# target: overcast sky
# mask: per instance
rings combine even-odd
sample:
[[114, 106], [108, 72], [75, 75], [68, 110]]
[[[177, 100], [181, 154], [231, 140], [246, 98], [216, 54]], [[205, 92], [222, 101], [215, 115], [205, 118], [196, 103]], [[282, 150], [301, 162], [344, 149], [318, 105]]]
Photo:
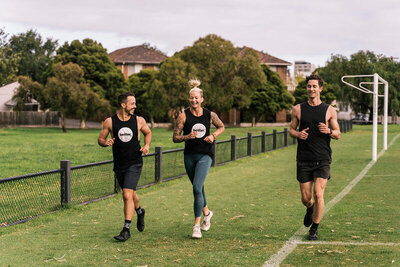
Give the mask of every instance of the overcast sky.
[[290, 62], [297, 60], [304, 60], [320, 66], [325, 65], [331, 54], [340, 54], [347, 56], [360, 50], [368, 50], [388, 56], [399, 57], [400, 51], [400, 1], [396, 0], [245, 0], [203, 0], [199, 1], [181, 0], [78, 0], [59, 1], [55, 0], [0, 0], [0, 27], [10, 34], [25, 32], [30, 29], [34, 29], [45, 38], [49, 37], [58, 40], [60, 44], [77, 39], [91, 38], [101, 43], [110, 52], [120, 48], [137, 45], [148, 42], [170, 56], [207, 34], [213, 33], [231, 41], [236, 46], [249, 46]]

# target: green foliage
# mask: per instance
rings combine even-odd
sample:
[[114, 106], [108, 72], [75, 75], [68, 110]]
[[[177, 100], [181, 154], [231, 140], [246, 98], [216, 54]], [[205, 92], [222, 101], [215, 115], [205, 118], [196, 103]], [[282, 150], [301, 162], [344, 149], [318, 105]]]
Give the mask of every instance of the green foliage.
[[106, 100], [102, 100], [98, 95], [89, 89], [87, 84], [83, 81], [83, 71], [77, 64], [71, 63], [64, 65], [60, 63], [53, 64], [54, 77], [49, 78], [44, 89], [44, 94], [51, 109], [60, 112], [62, 121], [63, 131], [66, 132], [64, 120], [66, 116], [77, 116], [84, 121], [89, 117], [94, 116], [99, 112], [107, 112], [110, 108], [108, 103]]
[[155, 119], [157, 120], [161, 120], [165, 118], [167, 114], [168, 106], [167, 100], [168, 96], [165, 91], [163, 84], [158, 78], [160, 73], [156, 70], [144, 69], [142, 71], [136, 74], [131, 75], [128, 80], [128, 90], [135, 93], [137, 105], [136, 113], [140, 115], [148, 118], [153, 124]]
[[14, 108], [15, 111], [21, 111], [25, 110], [25, 103], [32, 103], [32, 99], [34, 99], [38, 101], [41, 105], [41, 109], [47, 108], [45, 98], [43, 94], [43, 87], [40, 83], [33, 81], [30, 77], [24, 76], [19, 76], [18, 79], [18, 83], [21, 85], [17, 88], [16, 92], [13, 97], [13, 100], [16, 101], [16, 105]]
[[193, 46], [187, 47], [175, 55], [185, 61], [194, 65], [198, 71], [198, 77], [202, 83], [201, 87], [204, 91], [205, 105], [212, 109], [220, 111], [227, 111], [233, 107], [244, 107], [249, 106], [252, 93], [265, 81], [258, 58], [254, 51], [249, 51], [240, 59], [238, 52], [231, 42], [213, 34], [211, 34], [196, 41]]
[[18, 64], [20, 60], [19, 56], [13, 53], [7, 38], [8, 36], [3, 29], [0, 28], [0, 86], [6, 85], [15, 81], [17, 76]]
[[175, 119], [180, 111], [187, 106], [188, 102], [188, 94], [189, 90], [188, 81], [192, 78], [196, 77], [198, 72], [194, 65], [194, 64], [186, 62], [176, 56], [174, 56], [169, 58], [163, 62], [160, 68], [159, 76], [158, 80], [162, 83], [167, 95], [168, 104], [171, 110], [170, 118]]
[[97, 93], [102, 98], [104, 98], [109, 101], [114, 108], [118, 108], [117, 96], [124, 91], [126, 87], [126, 83], [122, 73], [109, 58], [108, 54], [105, 48], [99, 43], [90, 39], [85, 39], [81, 42], [78, 40], [72, 41], [69, 45], [67, 42], [57, 50], [57, 55], [55, 59], [56, 62], [61, 62], [64, 64], [71, 62], [79, 65], [84, 72], [83, 78], [85, 82], [89, 84], [90, 89]]
[[274, 121], [276, 112], [280, 111], [284, 109], [290, 109], [294, 101], [294, 98], [287, 89], [287, 88], [278, 74], [272, 71], [267, 65], [263, 65], [262, 69], [268, 81], [262, 85], [264, 86], [258, 88], [251, 97], [251, 106], [247, 109], [243, 109], [243, 114], [251, 114], [252, 117], [258, 118], [262, 116], [262, 115], [266, 116], [267, 121]]
[[[321, 100], [325, 103], [330, 104], [336, 99], [336, 94], [339, 90], [338, 85], [336, 84], [329, 84], [325, 82], [323, 86], [323, 89], [320, 95]], [[307, 87], [306, 80], [304, 79], [300, 80], [293, 94], [293, 95], [295, 99], [295, 105], [305, 102], [308, 100]]]
[[11, 36], [9, 43], [10, 51], [8, 57], [13, 58], [18, 57], [17, 75], [26, 76], [30, 77], [32, 80], [37, 81], [42, 84], [44, 84], [50, 75], [52, 62], [58, 43], [50, 38], [44, 40], [39, 33], [32, 29], [24, 33]]
[[[400, 62], [395, 62], [392, 58], [381, 55], [377, 55], [370, 51], [359, 51], [348, 58], [341, 55], [332, 55], [326, 66], [318, 69], [317, 71], [322, 78], [328, 83], [334, 85], [337, 89], [336, 93], [337, 99], [345, 104], [349, 104], [356, 113], [368, 113], [372, 114], [372, 96], [350, 87], [341, 82], [341, 77], [344, 75], [370, 75], [374, 73], [377, 73], [389, 83], [389, 111], [398, 115], [400, 114], [400, 107], [399, 103], [400, 99], [400, 94], [398, 90], [400, 87]], [[372, 81], [372, 79], [365, 79], [356, 78], [347, 80], [351, 83], [357, 85], [362, 81]], [[380, 103], [379, 107], [381, 112], [383, 107], [382, 103], [383, 99], [380, 99]], [[380, 86], [380, 95], [383, 91], [383, 86]]]

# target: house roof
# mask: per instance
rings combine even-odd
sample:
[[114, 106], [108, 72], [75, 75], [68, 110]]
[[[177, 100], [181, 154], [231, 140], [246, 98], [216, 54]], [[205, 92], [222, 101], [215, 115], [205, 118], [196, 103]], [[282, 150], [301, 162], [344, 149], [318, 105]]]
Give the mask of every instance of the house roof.
[[168, 58], [164, 53], [156, 49], [144, 44], [145, 45], [141, 45], [135, 46], [119, 49], [114, 51], [109, 54], [110, 59], [115, 63], [130, 63], [153, 64], [159, 64]]
[[[273, 56], [269, 54], [262, 51], [258, 51], [254, 49], [252, 49], [256, 51], [259, 57], [259, 59], [262, 64], [266, 64], [272, 66], [289, 66], [293, 65], [291, 63]], [[238, 52], [240, 56], [244, 55], [245, 51], [251, 48], [247, 47], [241, 47], [237, 49], [240, 51]]]

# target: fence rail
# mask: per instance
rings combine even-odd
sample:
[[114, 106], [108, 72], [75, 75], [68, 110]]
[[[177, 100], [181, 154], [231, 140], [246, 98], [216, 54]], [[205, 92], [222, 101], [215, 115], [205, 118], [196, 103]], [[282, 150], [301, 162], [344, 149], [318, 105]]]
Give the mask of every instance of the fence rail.
[[[10, 225], [28, 220], [39, 215], [55, 211], [66, 205], [86, 203], [115, 194], [119, 190], [117, 185], [112, 168], [113, 161], [111, 160], [75, 166], [71, 166], [69, 159], [60, 162], [60, 169], [0, 179], [0, 226]], [[245, 137], [237, 137], [233, 134], [229, 140], [218, 141], [213, 143], [214, 156], [212, 166], [218, 165], [246, 157], [296, 144], [296, 139], [289, 136], [288, 129], [280, 132], [275, 130], [271, 133], [262, 132], [260, 136], [250, 133]], [[138, 189], [181, 177], [186, 175], [183, 158], [183, 148], [163, 151], [161, 147], [156, 147], [155, 152], [143, 157], [143, 170], [139, 182]], [[351, 121], [339, 121], [342, 133], [352, 129]]]

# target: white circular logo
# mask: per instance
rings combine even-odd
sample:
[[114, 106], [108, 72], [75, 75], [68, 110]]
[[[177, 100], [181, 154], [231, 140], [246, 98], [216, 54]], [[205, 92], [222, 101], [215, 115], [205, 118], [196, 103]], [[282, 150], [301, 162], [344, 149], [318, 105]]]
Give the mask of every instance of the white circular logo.
[[199, 123], [195, 124], [192, 128], [192, 132], [196, 132], [197, 133], [196, 138], [201, 138], [205, 136], [206, 132], [206, 128], [203, 124]]
[[133, 133], [131, 129], [127, 127], [124, 127], [119, 130], [118, 135], [119, 139], [123, 142], [128, 142], [132, 139], [133, 135]]

